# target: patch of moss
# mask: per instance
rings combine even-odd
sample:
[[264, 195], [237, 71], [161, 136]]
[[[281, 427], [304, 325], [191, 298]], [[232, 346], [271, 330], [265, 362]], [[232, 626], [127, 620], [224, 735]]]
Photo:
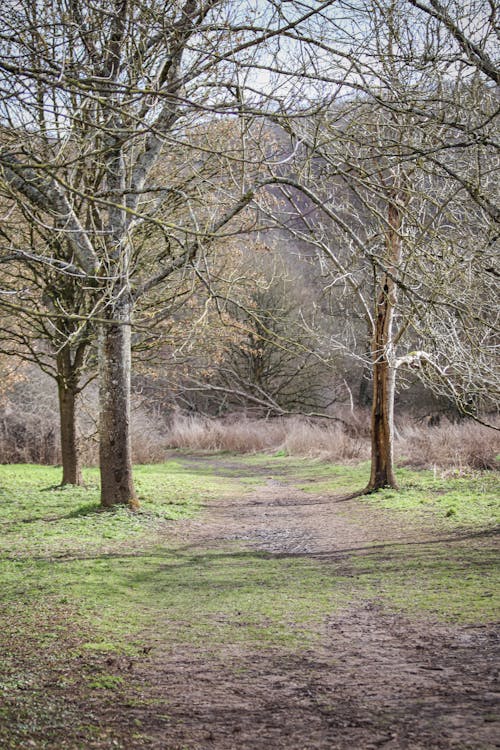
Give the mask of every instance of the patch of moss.
[[91, 689], [98, 690], [115, 690], [123, 685], [124, 680], [121, 676], [107, 674], [103, 674], [90, 680], [88, 684]]
[[87, 555], [113, 549], [115, 543], [140, 544], [160, 530], [166, 522], [193, 516], [209, 499], [244, 491], [231, 478], [215, 477], [212, 472], [184, 466], [174, 460], [161, 465], [135, 467], [134, 477], [141, 504], [140, 512], [132, 512], [122, 506], [103, 512], [99, 507], [98, 471], [90, 468], [84, 471], [85, 487], [66, 486], [61, 488], [56, 484], [60, 476], [60, 468], [26, 465], [0, 466], [0, 554], [21, 558], [35, 556], [48, 557], [66, 554], [78, 557], [82, 552]]
[[364, 594], [385, 602], [387, 606], [414, 615], [423, 613], [439, 621], [462, 623], [466, 624], [496, 622], [500, 614], [497, 593], [500, 589], [500, 569], [494, 546], [486, 544], [484, 538], [479, 537], [448, 543], [422, 543], [411, 547], [407, 545], [395, 545], [388, 549], [375, 549], [368, 554], [352, 558], [351, 563], [357, 577], [357, 583]]
[[476, 472], [466, 476], [457, 476], [439, 477], [428, 471], [414, 471], [400, 468], [397, 473], [399, 490], [386, 489], [365, 497], [364, 502], [393, 511], [409, 513], [422, 519], [426, 516], [434, 523], [438, 522], [444, 526], [455, 527], [494, 528], [500, 523], [500, 476], [495, 472]]

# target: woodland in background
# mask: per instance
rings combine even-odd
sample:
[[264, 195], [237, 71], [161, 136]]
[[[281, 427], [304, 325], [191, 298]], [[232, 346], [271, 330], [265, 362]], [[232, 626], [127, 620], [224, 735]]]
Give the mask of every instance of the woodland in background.
[[[2, 212], [0, 282], [2, 367], [4, 371], [3, 460], [63, 461], [63, 483], [80, 484], [82, 461], [94, 461], [97, 432], [102, 505], [137, 505], [132, 475], [133, 441], [136, 460], [151, 460], [151, 452], [139, 457], [141, 441], [158, 433], [156, 449], [182, 443], [180, 433], [210, 432], [210, 422], [185, 419], [186, 415], [206, 415], [236, 422], [265, 416], [264, 432], [279, 419], [285, 434], [272, 445], [282, 450], [298, 424], [306, 433], [313, 423], [333, 444], [358, 440], [363, 457], [369, 424], [371, 468], [367, 491], [395, 485], [393, 443], [405, 439], [394, 412], [397, 388], [403, 413], [453, 433], [458, 415], [495, 427], [499, 388], [494, 359], [498, 349], [498, 67], [495, 62], [496, 10], [494, 3], [399, 0], [353, 4], [341, 2], [237, 3], [220, 0], [161, 3], [47, 3], [42, 10], [31, 0], [22, 0], [0, 26], [0, 199]], [[35, 376], [34, 365], [56, 382], [51, 394], [45, 383], [34, 398], [38, 410], [58, 392], [59, 428], [34, 416], [34, 436], [18, 405], [28, 403]], [[477, 433], [489, 457], [465, 461], [492, 467], [490, 432], [486, 426]], [[145, 425], [133, 434], [132, 395]], [[300, 413], [303, 422], [282, 421]]]
[[[244, 454], [262, 451], [274, 454], [313, 458], [340, 463], [355, 463], [368, 460], [370, 455], [369, 407], [351, 406], [349, 396], [344, 403], [341, 392], [333, 411], [337, 418], [330, 419], [295, 416], [266, 418], [250, 405], [247, 411], [225, 412], [225, 416], [203, 415], [207, 395], [200, 391], [183, 393], [182, 388], [175, 394], [167, 390], [164, 382], [137, 377], [134, 390], [131, 426], [134, 462], [140, 464], [164, 462], [176, 448], [194, 451], [226, 451]], [[441, 475], [465, 475], [472, 471], [497, 470], [500, 451], [500, 432], [461, 417], [449, 404], [440, 402], [415, 384], [400, 394], [397, 403], [395, 453], [398, 466], [436, 470]], [[37, 463], [51, 465], [61, 465], [57, 394], [52, 379], [30, 366], [19, 381], [3, 394], [0, 416], [0, 463]], [[79, 446], [83, 465], [98, 465], [98, 418], [96, 384], [91, 384], [82, 394], [79, 415]], [[222, 396], [217, 408], [228, 405]], [[177, 396], [182, 407], [172, 407]]]

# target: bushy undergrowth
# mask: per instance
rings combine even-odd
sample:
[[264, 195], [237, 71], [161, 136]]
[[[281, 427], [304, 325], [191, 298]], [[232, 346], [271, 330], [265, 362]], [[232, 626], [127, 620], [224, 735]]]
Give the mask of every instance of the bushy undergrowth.
[[[295, 417], [271, 420], [259, 420], [242, 418], [227, 420], [211, 420], [200, 417], [177, 417], [172, 423], [164, 438], [164, 447], [194, 450], [221, 451], [248, 453], [263, 451], [271, 451], [290, 456], [315, 457], [326, 460], [340, 462], [358, 462], [368, 459], [370, 454], [369, 414], [358, 412], [346, 418], [344, 422], [313, 421]], [[499, 468], [500, 438], [498, 431], [470, 421], [455, 424], [443, 419], [438, 426], [429, 427], [407, 419], [399, 425], [395, 448], [398, 463], [411, 467], [462, 470], [473, 469], [478, 470]]]
[[[135, 464], [161, 463], [172, 449], [250, 454], [260, 452], [277, 453], [286, 456], [311, 457], [333, 462], [354, 463], [367, 460], [370, 455], [370, 417], [368, 411], [359, 410], [342, 412], [337, 420], [296, 417], [257, 419], [238, 414], [219, 419], [179, 414], [168, 420], [148, 412], [144, 404], [137, 403], [132, 413], [132, 439]], [[500, 432], [468, 420], [456, 423], [443, 419], [434, 427], [407, 417], [398, 419], [395, 451], [398, 464], [409, 467], [459, 471], [500, 469]], [[60, 462], [57, 403], [47, 399], [40, 401], [36, 399], [37, 382], [33, 382], [33, 397], [5, 406], [0, 412], [0, 463], [38, 463], [52, 465]], [[83, 465], [97, 465], [98, 453], [95, 405], [97, 397], [91, 398], [91, 388], [81, 403], [82, 432], [81, 447]]]
[[455, 424], [445, 420], [438, 426], [427, 428], [406, 422], [401, 430], [396, 445], [397, 453], [406, 465], [418, 468], [446, 467], [455, 469], [470, 468], [478, 470], [499, 469], [500, 437], [499, 432], [469, 420]]

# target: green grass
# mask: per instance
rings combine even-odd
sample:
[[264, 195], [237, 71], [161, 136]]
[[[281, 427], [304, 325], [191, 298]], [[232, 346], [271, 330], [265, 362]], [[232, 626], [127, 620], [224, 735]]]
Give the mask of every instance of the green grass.
[[427, 542], [423, 541], [412, 545], [393, 545], [388, 548], [374, 548], [366, 554], [352, 558], [353, 571], [363, 596], [384, 602], [387, 607], [415, 616], [426, 617], [439, 621], [469, 624], [495, 622], [499, 615], [498, 593], [500, 589], [500, 572], [496, 547], [484, 543], [484, 539], [472, 537], [454, 544]]
[[[430, 471], [420, 471], [400, 468], [395, 472], [399, 486], [397, 490], [385, 489], [363, 497], [361, 501], [375, 507], [405, 514], [421, 523], [427, 519], [432, 524], [439, 523], [450, 528], [467, 527], [494, 528], [500, 523], [500, 475], [496, 472], [472, 472], [468, 475], [453, 475], [439, 476]], [[347, 494], [362, 490], [367, 485], [369, 474], [369, 464], [365, 462], [354, 466], [330, 466], [319, 463], [296, 467], [296, 474], [307, 482], [299, 482], [300, 489], [309, 493]]]
[[65, 553], [78, 556], [83, 548], [86, 554], [113, 549], [116, 543], [141, 544], [143, 539], [162, 529], [166, 523], [193, 516], [208, 500], [233, 492], [236, 486], [232, 480], [214, 476], [210, 471], [193, 471], [172, 460], [166, 464], [135, 467], [134, 478], [141, 506], [138, 514], [123, 508], [100, 512], [99, 507], [98, 473], [94, 468], [84, 471], [85, 487], [57, 486], [60, 476], [60, 468], [26, 465], [0, 466], [0, 555], [8, 553], [17, 557], [30, 557], [34, 555], [57, 556]]
[[[124, 508], [105, 512], [98, 511], [97, 474], [87, 470], [85, 488], [55, 488], [60, 470], [41, 466], [0, 466], [1, 601], [23, 632], [28, 632], [42, 613], [49, 621], [52, 609], [65, 608], [76, 614], [94, 634], [87, 642], [122, 649], [153, 622], [161, 622], [165, 637], [199, 643], [207, 637], [215, 644], [232, 639], [287, 644], [294, 647], [307, 643], [314, 628], [308, 628], [351, 599], [371, 593], [380, 571], [384, 571], [384, 586], [377, 594], [403, 608], [407, 586], [413, 592], [407, 608], [412, 611], [434, 609], [448, 619], [461, 592], [478, 590], [477, 601], [466, 607], [471, 617], [491, 615], [491, 604], [483, 594], [484, 568], [480, 554], [464, 563], [462, 552], [458, 563], [446, 549], [426, 566], [410, 545], [390, 554], [390, 564], [381, 552], [351, 558], [351, 564], [363, 571], [352, 578], [318, 562], [299, 558], [275, 558], [227, 546], [219, 550], [167, 549], [161, 537], [176, 520], [192, 516], [210, 499], [247, 493], [249, 486], [276, 475], [311, 493], [344, 493], [363, 486], [368, 466], [331, 466], [318, 462], [277, 457], [235, 458], [236, 467], [226, 464], [215, 474], [213, 461], [172, 461], [162, 465], [136, 467], [135, 479], [142, 510], [136, 514]], [[490, 529], [498, 520], [495, 476], [487, 473], [468, 477], [435, 478], [431, 472], [399, 471], [400, 491], [386, 490], [361, 499], [361, 503], [399, 515], [411, 523], [424, 524], [438, 520], [448, 529]], [[58, 638], [57, 627], [46, 632], [45, 639]], [[469, 573], [464, 581], [458, 572], [464, 564]]]
[[[108, 694], [113, 701], [130, 700], [134, 674], [116, 665], [122, 660], [141, 660], [147, 653], [186, 646], [219, 656], [233, 645], [254, 651], [274, 648], [297, 651], [314, 648], [324, 636], [325, 624], [336, 611], [371, 600], [412, 617], [459, 623], [488, 623], [498, 617], [497, 594], [499, 582], [492, 529], [498, 517], [495, 475], [486, 473], [463, 477], [435, 478], [431, 472], [399, 471], [400, 491], [387, 490], [362, 498], [354, 517], [343, 518], [357, 526], [369, 522], [369, 513], [397, 520], [408, 542], [365, 545], [343, 557], [327, 560], [260, 554], [227, 541], [214, 549], [192, 547], [168, 534], [181, 519], [194, 516], [207, 502], [244, 495], [271, 477], [319, 496], [351, 494], [366, 484], [369, 466], [331, 466], [317, 461], [261, 456], [190, 460], [182, 457], [162, 465], [137, 467], [134, 474], [142, 509], [137, 514], [123, 508], [104, 512], [98, 510], [97, 473], [86, 471], [86, 488], [55, 488], [61, 470], [37, 466], [0, 466], [0, 697], [9, 706], [2, 717], [11, 729], [0, 736], [7, 748], [20, 748], [30, 736], [47, 736], [47, 721], [63, 727], [73, 723], [78, 736], [90, 738], [95, 730], [91, 718], [74, 717], [57, 698], [61, 691], [77, 693], [79, 706]], [[440, 542], [427, 531], [436, 526], [451, 533]]]
[[[298, 559], [282, 560], [234, 550], [171, 552], [160, 549], [152, 549], [129, 556], [124, 552], [102, 558], [43, 560], [20, 562], [4, 561], [2, 568], [2, 600], [12, 603], [11, 616], [26, 604], [32, 613], [23, 626], [28, 633], [42, 614], [50, 620], [50, 610], [66, 605], [77, 607], [79, 620], [94, 632], [91, 639], [96, 651], [121, 650], [124, 642], [141, 642], [141, 633], [152, 625], [160, 629], [162, 638], [174, 642], [206, 643], [207, 637], [213, 645], [241, 641], [298, 646], [308, 643], [314, 635], [305, 631], [303, 626], [322, 622], [323, 617], [350, 598], [339, 588], [340, 578], [333, 570], [321, 570], [317, 564]], [[59, 637], [56, 627], [45, 635], [47, 639]]]
[[[32, 632], [39, 617], [50, 620], [52, 611], [67, 606], [94, 635], [88, 641], [98, 646], [111, 640], [111, 647], [120, 650], [153, 623], [160, 623], [164, 638], [201, 643], [208, 635], [214, 643], [224, 643], [227, 639], [299, 644], [309, 639], [302, 625], [316, 621], [346, 598], [339, 593], [334, 573], [319, 572], [317, 564], [301, 560], [279, 560], [230, 548], [210, 552], [194, 550], [169, 550], [159, 544], [160, 532], [167, 531], [173, 520], [191, 516], [210, 498], [223, 497], [224, 493], [243, 494], [256, 480], [250, 472], [237, 482], [232, 476], [216, 476], [209, 465], [192, 466], [173, 461], [163, 465], [137, 468], [134, 476], [142, 510], [136, 514], [124, 508], [103, 512], [98, 511], [98, 491], [95, 471], [86, 472], [86, 488], [55, 488], [59, 470], [36, 466], [0, 466], [0, 479], [5, 501], [0, 507], [1, 540], [0, 559], [2, 586], [0, 600], [24, 634]], [[46, 640], [59, 638], [57, 626], [43, 634]]]
[[397, 512], [409, 513], [421, 519], [427, 515], [432, 523], [438, 522], [449, 527], [490, 528], [496, 527], [500, 522], [500, 487], [499, 474], [492, 472], [475, 472], [467, 476], [455, 475], [444, 477], [434, 476], [433, 472], [399, 469], [397, 473], [399, 490], [386, 489], [367, 497], [366, 502]]

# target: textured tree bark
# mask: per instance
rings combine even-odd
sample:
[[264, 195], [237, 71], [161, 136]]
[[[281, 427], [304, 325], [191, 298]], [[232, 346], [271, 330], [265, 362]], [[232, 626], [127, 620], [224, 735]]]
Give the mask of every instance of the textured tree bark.
[[378, 294], [371, 350], [373, 367], [373, 392], [371, 416], [371, 473], [366, 492], [372, 492], [385, 487], [398, 488], [394, 472], [393, 446], [394, 440], [394, 404], [396, 371], [394, 351], [393, 332], [394, 311], [397, 298], [397, 289], [393, 277], [401, 259], [402, 252], [400, 231], [401, 225], [401, 214], [394, 195], [389, 202], [388, 213], [387, 251], [386, 256], [387, 271], [383, 274], [381, 288]]
[[[394, 472], [393, 446], [394, 436], [394, 419], [395, 369], [389, 362], [385, 354], [378, 354], [376, 349], [374, 353], [373, 376], [373, 397], [371, 415], [371, 473], [367, 491], [369, 492], [386, 487], [398, 488]], [[383, 320], [380, 321], [382, 328]]]
[[57, 357], [57, 377], [60, 423], [61, 454], [63, 474], [61, 484], [83, 485], [76, 421], [76, 409], [79, 390], [78, 383], [79, 374], [78, 367], [73, 365], [70, 347], [63, 347]]
[[130, 389], [131, 355], [130, 302], [120, 301], [114, 308], [110, 323], [101, 325], [99, 336], [100, 402], [100, 464], [101, 486], [101, 505], [107, 508], [117, 505], [126, 505], [134, 510], [139, 507], [133, 483], [130, 428]]
[[63, 474], [61, 484], [83, 485], [83, 481], [81, 469], [76, 422], [76, 405], [78, 394], [72, 387], [65, 387], [65, 383], [59, 382], [58, 388], [60, 419], [60, 432], [61, 446], [62, 466]]

